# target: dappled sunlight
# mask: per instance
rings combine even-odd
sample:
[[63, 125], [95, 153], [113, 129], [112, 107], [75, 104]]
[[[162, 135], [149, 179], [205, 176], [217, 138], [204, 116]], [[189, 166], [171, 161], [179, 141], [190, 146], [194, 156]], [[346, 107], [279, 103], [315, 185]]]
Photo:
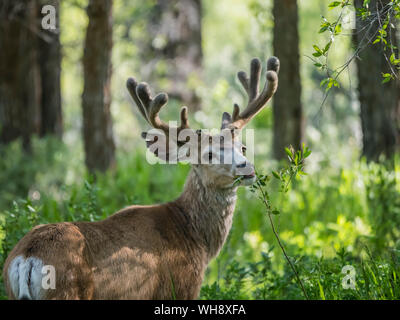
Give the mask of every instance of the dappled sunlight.
[[[38, 25], [40, 9], [31, 18], [27, 11], [20, 12], [22, 25], [9, 14], [0, 26], [0, 229], [0, 270], [19, 241], [36, 225], [63, 222], [99, 222], [132, 205], [172, 206], [179, 197], [176, 242], [183, 245], [188, 237], [196, 243], [206, 270], [198, 299], [400, 299], [400, 121], [398, 92], [400, 61], [398, 49], [394, 47], [400, 14], [400, 0], [380, 1], [385, 6], [378, 12], [369, 12], [378, 1], [272, 0], [110, 1], [62, 0], [56, 30], [52, 35], [59, 40], [59, 61], [53, 62], [55, 54], [43, 49], [38, 40], [51, 34]], [[84, 272], [85, 283], [93, 274], [97, 283], [111, 293], [108, 297], [143, 297], [143, 287], [151, 286], [161, 272], [157, 255], [147, 240], [161, 233], [161, 248], [172, 236], [166, 235], [164, 222], [171, 218], [168, 209], [137, 242], [144, 241], [146, 245], [124, 244], [106, 252], [99, 247], [100, 262]], [[167, 163], [149, 149], [149, 129], [160, 129], [181, 154], [188, 154], [187, 145], [168, 134], [170, 120], [182, 124], [178, 131], [186, 129], [198, 139], [207, 129], [219, 134], [221, 126], [236, 139], [232, 147], [241, 163], [230, 162], [225, 168], [211, 162], [222, 147], [218, 144], [203, 154], [211, 164]], [[65, 281], [78, 282], [80, 254], [87, 247], [75, 233], [65, 236]], [[177, 247], [171, 249], [172, 256], [182, 256], [175, 266], [179, 271], [196, 264], [195, 278], [201, 280], [200, 263], [188, 262], [191, 255]], [[348, 290], [342, 287], [343, 267], [351, 265], [357, 272], [356, 290]], [[4, 280], [0, 275], [0, 299], [6, 299]], [[36, 1], [4, 0], [11, 6]], [[251, 175], [239, 174], [242, 167], [251, 167]], [[99, 5], [98, 11], [87, 10], [88, 3]], [[46, 79], [58, 76], [58, 81], [46, 85]], [[134, 280], [124, 280], [125, 274], [135, 274]], [[57, 98], [47, 98], [48, 93], [58, 93]], [[191, 190], [181, 200], [184, 188]], [[184, 289], [194, 285], [182, 282]]]

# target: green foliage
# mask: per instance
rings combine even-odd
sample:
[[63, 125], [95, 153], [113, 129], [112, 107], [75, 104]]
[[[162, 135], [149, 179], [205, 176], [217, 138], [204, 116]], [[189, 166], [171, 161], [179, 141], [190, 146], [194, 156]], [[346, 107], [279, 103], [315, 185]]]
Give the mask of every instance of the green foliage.
[[[293, 173], [300, 175], [300, 170], [282, 169], [260, 179], [273, 190], [279, 191], [279, 186], [292, 180], [292, 188], [287, 192], [270, 192], [272, 214], [290, 260], [295, 266], [311, 299], [347, 299], [393, 299], [399, 296], [399, 244], [395, 241], [398, 237], [398, 203], [400, 166], [397, 160], [393, 168], [387, 168], [382, 165], [360, 162], [347, 169], [334, 170], [329, 166], [313, 171], [309, 167], [307, 178], [300, 181]], [[15, 186], [27, 184], [26, 193], [9, 200], [6, 193], [0, 194], [0, 227], [1, 269], [8, 252], [36, 224], [64, 221], [90, 221], [102, 219], [125, 206], [133, 204], [147, 204], [168, 201], [177, 197], [182, 189], [188, 169], [186, 165], [168, 166], [147, 164], [141, 147], [130, 153], [118, 153], [118, 166], [115, 171], [97, 177], [95, 182], [86, 174], [72, 176], [66, 173], [75, 165], [71, 159], [79, 158], [80, 148], [66, 146], [51, 140], [33, 141], [36, 150], [58, 150], [55, 157], [51, 152], [40, 154], [36, 152], [25, 168], [23, 164], [16, 168], [10, 165], [10, 157], [17, 159], [24, 157], [20, 147], [12, 145], [2, 150], [4, 156], [0, 160], [3, 169], [1, 183], [12, 190]], [[254, 201], [254, 194], [248, 189], [242, 188], [240, 192], [232, 230], [223, 251], [211, 264], [207, 272], [200, 298], [231, 299], [304, 299], [293, 273], [283, 256], [266, 219], [265, 207], [260, 201]], [[357, 272], [357, 291], [341, 289], [341, 268], [347, 264], [353, 265]], [[303, 147], [303, 154], [287, 149], [289, 160], [295, 168], [310, 151]], [[73, 170], [83, 173], [83, 161]], [[364, 246], [369, 247], [375, 258], [370, 258]], [[264, 161], [257, 160], [259, 169], [264, 168]], [[377, 239], [386, 239], [377, 244]], [[5, 181], [12, 174], [13, 179]]]
[[[7, 256], [17, 242], [33, 227], [38, 224], [40, 207], [33, 206], [31, 200], [17, 200], [19, 201], [14, 201], [12, 210], [3, 212], [5, 213], [0, 216], [0, 268], [2, 269]], [[0, 299], [5, 298], [4, 286], [0, 285]], [[2, 284], [2, 275], [0, 275], [0, 280]]]
[[313, 47], [315, 51], [312, 55], [316, 58], [319, 60], [312, 59], [316, 67], [326, 72], [326, 78], [321, 81], [320, 84], [321, 87], [325, 87], [327, 93], [331, 88], [336, 87], [340, 87], [338, 80], [337, 80], [344, 69], [340, 67], [336, 69], [331, 69], [328, 62], [328, 57], [331, 47], [335, 40], [342, 32], [342, 25], [344, 8], [348, 8], [351, 4], [349, 0], [344, 1], [337, 1], [331, 2], [328, 6], [329, 9], [333, 9], [337, 7], [341, 7], [341, 11], [334, 21], [329, 21], [326, 17], [322, 16], [323, 21], [320, 27], [319, 33], [322, 34], [327, 32], [329, 35], [329, 39], [327, 43], [320, 49], [315, 43]]
[[[113, 172], [98, 176], [96, 182], [89, 174], [72, 175], [68, 173], [72, 168], [75, 173], [84, 172], [82, 160], [79, 168], [73, 168], [74, 163], [73, 159], [79, 154], [79, 148], [73, 147], [67, 150], [64, 145], [54, 139], [46, 139], [39, 141], [34, 138], [35, 156], [24, 162], [18, 159], [28, 159], [21, 149], [20, 143], [16, 143], [2, 149], [4, 156], [0, 160], [1, 173], [0, 185], [4, 186], [4, 190], [19, 190], [14, 196], [16, 200], [10, 200], [11, 196], [6, 192], [0, 194], [0, 270], [2, 270], [6, 258], [9, 252], [22, 237], [36, 225], [44, 223], [52, 223], [64, 221], [96, 221], [105, 218], [123, 207], [134, 204], [150, 204], [156, 202], [166, 202], [178, 196], [188, 170], [188, 166], [172, 166], [168, 169], [161, 165], [150, 166], [145, 161], [145, 155], [141, 153], [120, 155], [118, 161], [121, 165]], [[0, 298], [5, 296], [3, 284], [0, 280]], [[26, 185], [26, 189], [20, 189], [22, 185]], [[41, 152], [45, 150], [52, 152]]]
[[321, 81], [321, 86], [325, 86], [327, 92], [333, 87], [340, 87], [337, 80], [342, 72], [347, 69], [349, 65], [361, 50], [368, 46], [379, 44], [383, 47], [384, 53], [392, 67], [390, 73], [382, 73], [383, 78], [382, 83], [386, 83], [393, 79], [397, 78], [397, 74], [400, 69], [400, 60], [396, 43], [390, 39], [391, 33], [389, 29], [395, 29], [397, 21], [400, 17], [400, 0], [389, 1], [389, 3], [378, 10], [369, 6], [370, 0], [365, 0], [360, 7], [353, 8], [357, 17], [364, 20], [368, 20], [369, 26], [378, 25], [377, 30], [372, 30], [371, 34], [375, 34], [373, 39], [367, 39], [367, 44], [359, 44], [355, 51], [357, 53], [352, 56], [340, 67], [333, 69], [330, 68], [328, 62], [328, 56], [331, 46], [334, 42], [336, 37], [340, 36], [342, 32], [342, 22], [345, 11], [355, 5], [349, 0], [337, 1], [331, 2], [328, 6], [329, 9], [340, 8], [340, 10], [332, 22], [323, 16], [323, 21], [320, 27], [319, 33], [324, 33], [328, 31], [329, 35], [329, 42], [321, 49], [316, 45], [312, 45], [315, 51], [312, 55], [316, 58], [323, 58], [318, 61], [313, 59], [315, 67], [326, 71], [326, 78]]
[[378, 251], [380, 251], [387, 246], [394, 247], [399, 244], [398, 239], [400, 239], [400, 193], [398, 181], [399, 171], [399, 165], [389, 169], [384, 166], [373, 163], [366, 167], [363, 175], [366, 187], [366, 193], [368, 205], [367, 217], [372, 229], [371, 241]]
[[[330, 259], [321, 259], [311, 256], [302, 256], [295, 260], [295, 264], [300, 274], [309, 297], [314, 300], [351, 300], [358, 299], [362, 300], [369, 299], [373, 300], [380, 299], [400, 299], [400, 282], [399, 278], [400, 266], [400, 251], [396, 251], [388, 260], [378, 259], [370, 257], [361, 260], [357, 258], [339, 251], [335, 257]], [[263, 253], [261, 260], [254, 262], [244, 262], [230, 261], [223, 278], [202, 287], [200, 298], [205, 300], [212, 299], [280, 299], [303, 299], [302, 293], [296, 283], [293, 273], [287, 265], [281, 273], [276, 271], [273, 266], [271, 253]], [[355, 289], [345, 288], [342, 284], [344, 276], [342, 271], [344, 266], [353, 266], [355, 270]]]
[[[272, 205], [268, 189], [266, 183], [270, 180], [268, 176], [257, 174], [257, 178], [255, 184], [249, 189], [253, 192], [258, 192], [258, 196], [262, 203], [263, 203], [271, 225], [272, 230], [281, 249], [287, 261], [295, 275], [299, 285], [306, 299], [309, 299], [307, 293], [296, 269], [292, 261], [288, 256], [277, 231], [272, 216], [270, 215], [279, 215], [280, 211], [272, 206]], [[305, 165], [304, 161], [312, 152], [304, 144], [302, 150], [294, 151], [292, 147], [288, 148], [286, 146], [285, 151], [289, 160], [289, 166], [280, 170], [279, 173], [273, 171], [273, 176], [281, 182], [280, 191], [287, 194], [291, 180], [299, 175], [306, 175], [303, 170]]]
[[[352, 108], [351, 83], [355, 81], [354, 72], [340, 78], [343, 69], [333, 67], [347, 61], [351, 46], [349, 38], [344, 36], [345, 22], [339, 13], [350, 8], [349, 1], [310, 1], [299, 1], [301, 51], [310, 53], [317, 69], [301, 54], [302, 97], [307, 125], [307, 141], [313, 152], [306, 164], [307, 177], [300, 180], [302, 169], [295, 174], [287, 169], [273, 171], [277, 166], [270, 158], [270, 141], [273, 117], [271, 108], [265, 108], [250, 124], [255, 128], [256, 166], [260, 172], [272, 172], [268, 175], [259, 175], [261, 187], [269, 186], [270, 212], [290, 260], [294, 264], [310, 299], [399, 299], [399, 227], [400, 162], [390, 166], [359, 161], [359, 141], [356, 135], [359, 118], [358, 109]], [[81, 115], [80, 102], [83, 83], [81, 63], [86, 18], [84, 0], [66, 0], [61, 3], [61, 24], [69, 27], [60, 30], [63, 49], [62, 76], [62, 90], [65, 130], [63, 143], [50, 139], [33, 139], [33, 155], [24, 154], [18, 141], [0, 150], [0, 270], [9, 251], [36, 224], [66, 221], [97, 221], [128, 205], [160, 203], [176, 198], [181, 191], [189, 168], [184, 165], [149, 165], [145, 159], [145, 148], [140, 136], [144, 122], [131, 111], [131, 102], [126, 95], [125, 82], [130, 75], [146, 81], [142, 74], [138, 47], [146, 36], [145, 27], [148, 10], [152, 2], [118, 0], [114, 1], [114, 33], [112, 107], [118, 154], [116, 171], [97, 176], [96, 182], [85, 173], [81, 132]], [[251, 58], [257, 55], [263, 61], [272, 54], [272, 1], [250, 0], [205, 0], [204, 4], [203, 37], [205, 82], [197, 87], [203, 99], [203, 109], [192, 115], [198, 127], [219, 127], [221, 112], [231, 110], [233, 101], [244, 106], [246, 97], [236, 78], [237, 70], [246, 69]], [[247, 187], [238, 191], [238, 200], [231, 232], [222, 252], [209, 266], [201, 293], [201, 299], [305, 299], [294, 273], [282, 254], [266, 217], [265, 207]], [[342, 289], [342, 269], [344, 265], [353, 265], [356, 271], [356, 290]], [[180, 103], [172, 100], [162, 115], [166, 119], [175, 119]], [[319, 89], [321, 84], [331, 92], [326, 104], [332, 106], [319, 113], [324, 94]], [[288, 148], [289, 161], [297, 167], [300, 157]], [[388, 59], [396, 67], [400, 58], [389, 49]], [[325, 39], [316, 45], [315, 38], [317, 25]], [[395, 17], [399, 18], [398, 1], [392, 1]], [[369, 20], [368, 8], [358, 13]], [[0, 297], [5, 298], [3, 285], [0, 278]], [[325, 17], [320, 21], [321, 11]], [[303, 149], [303, 158], [308, 153]]]

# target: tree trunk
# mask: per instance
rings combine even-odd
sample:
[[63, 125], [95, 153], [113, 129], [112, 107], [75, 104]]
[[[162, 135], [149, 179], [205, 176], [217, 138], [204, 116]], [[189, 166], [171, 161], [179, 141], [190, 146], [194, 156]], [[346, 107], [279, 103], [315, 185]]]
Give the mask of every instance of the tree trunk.
[[26, 151], [30, 151], [31, 142], [31, 134], [39, 132], [40, 124], [40, 96], [41, 92], [39, 67], [37, 61], [37, 35], [36, 20], [37, 4], [35, 0], [3, 0], [0, 5], [0, 125], [0, 143], [8, 143], [18, 138], [22, 138], [23, 146]]
[[[40, 38], [39, 39], [39, 57], [41, 81], [42, 92], [41, 99], [41, 122], [40, 135], [42, 136], [50, 134], [55, 135], [61, 138], [63, 129], [62, 124], [61, 90], [60, 85], [61, 61], [61, 48], [59, 34], [59, 25], [56, 30], [43, 30]], [[59, 0], [40, 0], [39, 15], [41, 17], [41, 8], [45, 5], [52, 5], [56, 10], [57, 16], [56, 21], [59, 22]]]
[[274, 37], [273, 41], [274, 55], [280, 59], [279, 87], [274, 96], [273, 110], [274, 120], [274, 126], [273, 149], [275, 158], [279, 160], [287, 157], [284, 148], [292, 145], [296, 150], [301, 148], [301, 144], [303, 139], [304, 121], [301, 100], [300, 66], [298, 24], [298, 8], [296, 0], [274, 0], [273, 14], [274, 18]]
[[[190, 108], [195, 110], [200, 108], [200, 99], [196, 91], [197, 84], [202, 78], [201, 74], [203, 54], [202, 49], [201, 23], [202, 11], [201, 0], [157, 0], [150, 14], [148, 26], [149, 34], [148, 41], [145, 47], [142, 51], [143, 60], [147, 62], [144, 69], [144, 74], [150, 76], [152, 72], [156, 81], [160, 81], [160, 77], [168, 81], [166, 90], [170, 96], [180, 100]], [[165, 68], [161, 75], [153, 73], [161, 63]]]
[[100, 1], [94, 0], [90, 0], [87, 10], [89, 21], [86, 35], [83, 61], [84, 73], [84, 88], [82, 97], [83, 115], [83, 130], [85, 150], [85, 162], [90, 172], [100, 171], [104, 171], [114, 164], [115, 160], [115, 149], [112, 126], [112, 120], [110, 110], [111, 97], [110, 92], [111, 68], [112, 36], [112, 0], [106, 0]]
[[[399, 150], [400, 140], [400, 103], [399, 96], [400, 89], [398, 80], [393, 80], [382, 85], [382, 73], [391, 73], [390, 64], [387, 60], [390, 56], [390, 50], [384, 51], [381, 44], [372, 44], [376, 37], [376, 33], [380, 25], [377, 19], [371, 25], [371, 20], [363, 20], [359, 17], [356, 17], [356, 23], [355, 42], [358, 47], [366, 46], [359, 54], [359, 59], [356, 60], [358, 72], [358, 87], [360, 106], [360, 112], [363, 137], [363, 155], [370, 161], [377, 161], [381, 155], [383, 155], [390, 158], [395, 152]], [[390, 2], [389, 0], [376, 1], [372, 0], [369, 5], [370, 10], [374, 13]], [[387, 26], [388, 40], [397, 46], [396, 29]], [[360, 8], [363, 4], [363, 0], [356, 0], [355, 3], [356, 8]]]

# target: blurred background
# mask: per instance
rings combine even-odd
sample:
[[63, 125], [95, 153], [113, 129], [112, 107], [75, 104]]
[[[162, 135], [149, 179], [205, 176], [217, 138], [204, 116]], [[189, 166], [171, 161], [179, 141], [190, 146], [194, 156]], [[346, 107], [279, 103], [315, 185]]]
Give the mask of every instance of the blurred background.
[[[189, 165], [151, 165], [146, 162], [146, 148], [139, 134], [148, 128], [129, 95], [124, 83], [132, 76], [151, 85], [153, 92], [165, 91], [171, 100], [162, 112], [163, 119], [177, 120], [181, 105], [189, 106], [190, 120], [193, 128], [219, 128], [222, 112], [232, 112], [233, 103], [246, 105], [246, 95], [235, 75], [241, 70], [249, 71], [250, 59], [259, 56], [265, 69], [268, 57], [274, 55], [280, 58], [279, 88], [272, 102], [248, 126], [255, 129], [255, 162], [259, 172], [267, 173], [285, 164], [286, 158], [284, 148], [291, 145], [298, 150], [304, 142], [313, 151], [306, 164], [307, 176], [295, 181], [287, 194], [278, 193], [272, 185], [272, 199], [281, 212], [274, 220], [288, 252], [305, 282], [310, 297], [318, 299], [384, 299], [400, 297], [399, 276], [400, 194], [400, 95], [399, 82], [382, 47], [370, 44], [359, 50], [366, 33], [372, 39], [379, 27], [377, 20], [357, 21], [353, 5], [338, 8], [323, 0], [148, 0], [62, 0], [0, 0], [0, 267], [16, 242], [36, 224], [67, 221], [104, 219], [115, 211], [132, 204], [149, 204], [170, 201], [181, 193]], [[261, 202], [248, 190], [241, 189], [230, 236], [221, 254], [209, 266], [201, 295], [205, 299], [303, 299], [302, 294], [276, 243]], [[341, 285], [341, 268], [347, 264], [354, 265], [359, 275], [357, 290], [345, 290]], [[41, 11], [46, 4], [56, 8], [56, 30], [43, 28], [43, 18], [52, 11]], [[324, 22], [340, 21], [340, 32], [323, 32]], [[388, 25], [392, 45], [398, 43], [397, 24], [395, 20]], [[380, 3], [385, 11], [389, 2], [371, 0], [369, 5]], [[391, 81], [383, 81], [382, 75], [393, 74]], [[390, 48], [398, 57], [397, 48]], [[322, 48], [322, 56], [315, 47]], [[1, 282], [0, 295], [4, 297]]]

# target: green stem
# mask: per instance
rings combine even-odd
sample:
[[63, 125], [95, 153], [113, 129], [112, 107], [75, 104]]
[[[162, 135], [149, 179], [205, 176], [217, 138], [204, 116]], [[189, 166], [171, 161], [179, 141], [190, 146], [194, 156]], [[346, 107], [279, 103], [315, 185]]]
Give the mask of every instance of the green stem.
[[267, 210], [266, 210], [272, 229], [273, 232], [282, 251], [286, 259], [294, 273], [296, 277], [298, 283], [306, 299], [309, 300], [308, 294], [307, 293], [302, 282], [296, 269], [292, 262], [291, 262], [281, 241], [278, 233], [275, 227], [271, 214], [271, 207], [268, 201], [267, 202], [267, 197], [264, 191], [258, 181], [257, 180], [257, 184], [258, 188], [262, 195], [262, 200]]

